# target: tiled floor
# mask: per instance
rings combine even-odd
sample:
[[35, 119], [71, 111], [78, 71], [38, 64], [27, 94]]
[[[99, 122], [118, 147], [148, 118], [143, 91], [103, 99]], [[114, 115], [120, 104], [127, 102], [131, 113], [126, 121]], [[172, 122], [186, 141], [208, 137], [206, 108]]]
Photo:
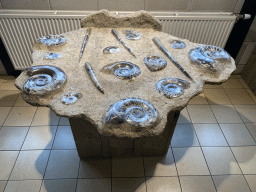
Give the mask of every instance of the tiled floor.
[[24, 102], [14, 84], [14, 77], [0, 77], [0, 192], [87, 192], [189, 192], [256, 192], [256, 98], [239, 76], [232, 76], [227, 82], [221, 85], [205, 85], [204, 93], [192, 99], [187, 107], [182, 110], [168, 153], [165, 157], [123, 158], [81, 160], [78, 155], [68, 120], [57, 116], [47, 108], [30, 106]]

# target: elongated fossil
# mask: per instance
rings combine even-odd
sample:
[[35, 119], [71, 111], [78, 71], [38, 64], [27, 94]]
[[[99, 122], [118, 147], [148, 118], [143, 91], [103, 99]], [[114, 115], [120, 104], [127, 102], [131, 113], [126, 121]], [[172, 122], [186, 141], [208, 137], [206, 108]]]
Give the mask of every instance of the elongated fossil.
[[87, 43], [91, 32], [91, 28], [87, 29], [87, 34], [85, 36], [81, 49], [79, 57], [79, 63], [81, 59], [84, 51], [85, 46]]
[[154, 43], [159, 49], [160, 50], [165, 54], [178, 69], [186, 76], [193, 81], [192, 77], [188, 74], [184, 68], [178, 63], [168, 51], [161, 43], [157, 37], [154, 37], [152, 40]]
[[118, 34], [114, 29], [112, 29], [112, 33], [121, 44], [129, 51], [131, 55], [132, 55], [136, 58], [135, 54], [134, 54], [128, 46], [121, 38]]
[[93, 83], [100, 92], [104, 94], [104, 91], [102, 87], [98, 81], [93, 71], [93, 70], [88, 62], [85, 63], [85, 68]]

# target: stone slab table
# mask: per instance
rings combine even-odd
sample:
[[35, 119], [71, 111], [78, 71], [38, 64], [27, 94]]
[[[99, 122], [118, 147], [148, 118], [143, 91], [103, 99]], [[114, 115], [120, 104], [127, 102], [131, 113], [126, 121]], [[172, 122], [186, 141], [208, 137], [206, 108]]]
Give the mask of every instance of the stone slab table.
[[161, 23], [147, 12], [143, 11], [124, 17], [113, 15], [106, 10], [102, 10], [84, 18], [81, 22], [81, 29], [57, 35], [48, 35], [37, 40], [33, 47], [33, 65], [22, 72], [15, 82], [16, 87], [21, 90], [23, 99], [30, 104], [36, 106], [45, 106], [51, 108], [57, 115], [69, 118], [77, 149], [80, 157], [140, 156], [158, 156], [166, 154], [181, 110], [187, 105], [190, 99], [202, 92], [204, 83], [219, 84], [226, 81], [235, 69], [235, 61], [223, 49], [214, 46], [198, 44], [161, 32]]

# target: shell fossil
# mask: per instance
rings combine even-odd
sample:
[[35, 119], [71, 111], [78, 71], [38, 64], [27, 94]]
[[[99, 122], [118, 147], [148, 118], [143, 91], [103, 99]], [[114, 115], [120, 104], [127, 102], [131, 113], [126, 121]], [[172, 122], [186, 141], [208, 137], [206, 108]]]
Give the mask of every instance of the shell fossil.
[[186, 44], [182, 41], [178, 40], [174, 40], [170, 42], [172, 43], [171, 46], [172, 48], [177, 49], [182, 49], [186, 47]]
[[46, 35], [48, 36], [44, 36], [37, 40], [38, 41], [45, 44], [45, 45], [50, 46], [55, 46], [62, 45], [66, 43], [66, 38], [64, 36], [60, 35]]
[[190, 59], [198, 65], [213, 71], [216, 71], [216, 65], [219, 61], [221, 62], [230, 61], [230, 57], [231, 58], [228, 53], [224, 50], [222, 48], [210, 45], [206, 45], [204, 46], [196, 47], [192, 49], [189, 51]]
[[76, 103], [77, 100], [82, 97], [82, 94], [80, 93], [72, 92], [70, 93], [65, 93], [62, 97], [61, 102], [64, 104], [68, 105]]
[[125, 35], [126, 39], [131, 40], [137, 40], [142, 38], [142, 34], [134, 30], [125, 30], [123, 31], [126, 36]]
[[144, 58], [144, 62], [149, 70], [152, 71], [158, 71], [166, 67], [167, 63], [165, 59], [157, 55], [150, 55]]
[[152, 125], [156, 122], [158, 117], [158, 113], [154, 106], [149, 102], [145, 100], [137, 98], [126, 98], [118, 101], [113, 105], [109, 108], [105, 116], [104, 123], [107, 124], [111, 124], [118, 125], [127, 123], [133, 126], [140, 127], [147, 127]]
[[57, 53], [51, 53], [47, 54], [44, 58], [44, 60], [49, 60], [47, 59], [51, 60], [54, 60], [60, 58], [61, 58], [61, 54]]
[[52, 66], [48, 65], [43, 65], [39, 66], [35, 66], [27, 68], [25, 72], [26, 72], [29, 77], [25, 84], [24, 85], [23, 89], [25, 93], [35, 95], [43, 95], [55, 91], [63, 86], [66, 80], [66, 76], [64, 71], [57, 67]]
[[103, 49], [103, 51], [104, 54], [110, 54], [119, 52], [121, 50], [117, 47], [113, 46], [110, 46]]
[[158, 92], [168, 98], [178, 97], [182, 95], [184, 93], [184, 89], [188, 89], [190, 87], [190, 83], [187, 81], [177, 78], [166, 78], [161, 80], [160, 80], [156, 83], [155, 87]]
[[131, 79], [138, 76], [141, 72], [140, 68], [136, 65], [132, 63], [124, 61], [119, 61], [121, 62], [117, 62], [104, 66], [101, 71], [106, 73], [113, 74], [117, 77], [121, 79]]

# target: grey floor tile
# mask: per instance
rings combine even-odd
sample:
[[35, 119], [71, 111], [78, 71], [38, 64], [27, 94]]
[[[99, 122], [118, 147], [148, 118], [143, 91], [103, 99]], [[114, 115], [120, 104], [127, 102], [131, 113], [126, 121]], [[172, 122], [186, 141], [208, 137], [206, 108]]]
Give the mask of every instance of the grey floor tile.
[[219, 124], [220, 123], [243, 123], [243, 122], [233, 105], [210, 105], [211, 108]]
[[190, 105], [193, 104], [191, 105], [200, 104], [208, 104], [207, 100], [204, 94], [205, 93], [203, 93], [199, 94], [198, 96], [196, 96], [190, 100], [188, 104]]
[[255, 141], [256, 141], [256, 123], [247, 123], [245, 124], [247, 128], [251, 134]]
[[146, 180], [147, 192], [181, 192], [179, 181], [177, 177], [146, 177]]
[[202, 147], [203, 152], [212, 175], [232, 174], [242, 174], [242, 173], [231, 151], [229, 147]]
[[30, 127], [2, 127], [0, 131], [0, 150], [20, 150], [22, 145], [24, 141], [29, 128]]
[[250, 192], [250, 190], [243, 176], [241, 175], [224, 175], [220, 176], [213, 176], [213, 179], [218, 192]]
[[245, 123], [251, 123], [255, 122], [256, 124], [256, 105], [235, 105], [235, 107], [242, 119]]
[[182, 192], [216, 192], [216, 190], [213, 183], [211, 176], [181, 176], [179, 177], [180, 181], [182, 190]]
[[76, 188], [77, 179], [60, 179], [58, 180], [44, 180], [41, 188], [40, 192], [75, 192]]
[[21, 91], [1, 91], [0, 94], [0, 106], [3, 107], [12, 107], [17, 99], [20, 92]]
[[256, 179], [256, 175], [245, 175], [245, 178], [248, 183], [250, 188], [252, 192], [256, 192], [256, 181], [255, 183]]
[[254, 93], [249, 89], [246, 89], [247, 92], [251, 97], [256, 104], [256, 97]]
[[0, 86], [0, 90], [5, 90], [8, 91], [6, 90], [11, 91], [20, 91], [15, 87], [14, 82], [14, 80], [11, 80], [7, 82], [3, 82]]
[[192, 124], [177, 124], [175, 128], [175, 129], [171, 142], [171, 146], [174, 147], [186, 147], [195, 146], [199, 146], [199, 143], [196, 135], [193, 128]]
[[20, 93], [17, 99], [14, 104], [15, 107], [32, 107], [32, 105], [28, 104], [22, 97]]
[[241, 79], [241, 75], [232, 75], [228, 78], [231, 79]]
[[191, 123], [191, 120], [188, 113], [187, 108], [183, 108], [185, 109], [181, 110], [179, 118], [177, 122], [177, 124], [182, 123]]
[[146, 192], [146, 188], [145, 179], [143, 178], [113, 178], [112, 181], [112, 192]]
[[220, 124], [220, 126], [230, 146], [237, 146], [252, 145], [256, 145], [256, 144], [254, 140], [248, 130], [244, 124]]
[[16, 160], [19, 153], [19, 151], [0, 151], [0, 180], [8, 180], [8, 179], [10, 175]]
[[65, 117], [60, 117], [59, 125], [62, 126], [70, 126], [69, 119]]
[[199, 142], [201, 146], [228, 146], [228, 144], [218, 124], [193, 124], [194, 126], [195, 131], [197, 135]]
[[45, 175], [45, 179], [54, 179], [73, 178], [77, 178], [78, 175], [79, 163], [80, 160], [78, 154], [76, 150], [52, 150], [50, 156]]
[[141, 157], [128, 158], [114, 157], [112, 160], [112, 177], [144, 177], [144, 173], [143, 160]]
[[224, 88], [229, 88], [227, 89], [231, 88], [240, 89], [238, 88], [243, 88], [243, 86], [240, 82], [239, 79], [228, 79], [227, 81], [220, 85]]
[[244, 175], [245, 174], [256, 174], [256, 146], [248, 146], [246, 147], [231, 147], [231, 151], [232, 150], [237, 161]]
[[44, 107], [38, 107], [38, 111], [37, 109], [35, 116], [31, 125], [31, 126], [35, 126], [52, 125], [58, 125], [59, 119], [60, 117], [55, 114], [50, 108]]
[[6, 188], [4, 192], [39, 192], [41, 186], [42, 180], [25, 180], [23, 181], [8, 181], [7, 186], [6, 184]]
[[4, 192], [4, 191], [7, 181], [0, 181], [0, 192]]
[[80, 164], [79, 170], [79, 174], [78, 178], [89, 178], [87, 179], [94, 178], [102, 178], [111, 177], [112, 171], [112, 167], [111, 169], [112, 164], [112, 160], [107, 158], [103, 158], [105, 159], [81, 159]]
[[4, 78], [4, 83], [11, 82], [13, 82], [16, 78], [13, 76], [2, 76], [3, 80]]
[[256, 104], [255, 103], [252, 99], [251, 97], [245, 89], [224, 89], [226, 93], [230, 99], [232, 103], [232, 104], [237, 105]]
[[242, 85], [244, 88], [249, 89], [249, 87], [243, 79], [239, 79], [239, 81]]
[[192, 122], [193, 123], [217, 123], [217, 122], [211, 110], [209, 105], [188, 105], [187, 107], [189, 115], [190, 115]]
[[0, 107], [0, 126], [2, 126], [6, 119], [11, 109], [11, 107]]
[[51, 149], [52, 147], [53, 141], [57, 127], [58, 126], [41, 126], [39, 127], [30, 127], [28, 134], [22, 147], [22, 150], [41, 149]]
[[222, 89], [222, 86], [220, 85], [214, 85], [208, 84], [204, 84], [204, 89]]
[[144, 157], [145, 176], [177, 176], [177, 173], [175, 164], [171, 148], [170, 147], [166, 155], [167, 156], [151, 157]]
[[57, 132], [55, 137], [53, 147], [52, 149], [76, 149], [76, 147], [74, 139], [71, 128], [70, 126], [58, 126]]
[[77, 185], [77, 189], [76, 192], [107, 192], [111, 192], [111, 178], [106, 178], [102, 179], [78, 179]]
[[35, 150], [31, 151], [21, 151], [16, 162], [13, 170], [10, 177], [10, 180], [22, 180], [39, 179], [43, 179], [46, 167], [50, 152], [49, 150]]
[[10, 112], [8, 116], [5, 121], [3, 126], [30, 126], [30, 125], [32, 121], [37, 108], [38, 107], [13, 107]]
[[200, 148], [201, 147], [191, 147], [189, 148], [173, 148], [175, 162], [177, 167], [178, 175], [210, 175], [209, 171], [206, 164], [203, 154]]
[[222, 104], [228, 105], [232, 104], [229, 98], [225, 92], [224, 89], [205, 89], [204, 92], [205, 96], [207, 99], [209, 103], [209, 104], [216, 105], [214, 104], [219, 105], [224, 105]]

